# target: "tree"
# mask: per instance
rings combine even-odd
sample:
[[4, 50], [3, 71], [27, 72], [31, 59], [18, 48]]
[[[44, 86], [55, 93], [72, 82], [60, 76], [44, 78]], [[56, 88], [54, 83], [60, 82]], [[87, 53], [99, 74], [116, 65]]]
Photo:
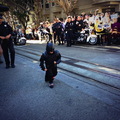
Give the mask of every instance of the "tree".
[[71, 14], [75, 8], [77, 4], [78, 0], [54, 0], [54, 2], [55, 2], [61, 6], [64, 10], [64, 11], [66, 14], [67, 15], [71, 15]]
[[26, 29], [28, 21], [29, 21], [29, 17], [30, 11], [33, 7], [32, 4], [33, 4], [33, 0], [18, 0], [20, 1], [16, 0], [8, 0], [10, 1], [6, 0], [2, 0], [2, 2], [4, 2], [10, 9], [11, 14], [16, 16], [21, 24], [23, 25], [24, 29]]
[[42, 1], [40, 0], [34, 0], [34, 6], [35, 20], [36, 26], [37, 28], [40, 24], [40, 22], [42, 18]]

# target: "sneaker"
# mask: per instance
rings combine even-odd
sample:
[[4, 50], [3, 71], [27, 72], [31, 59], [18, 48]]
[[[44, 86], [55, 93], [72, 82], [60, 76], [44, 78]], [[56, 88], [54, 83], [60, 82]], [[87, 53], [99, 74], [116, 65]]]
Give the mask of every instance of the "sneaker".
[[54, 84], [52, 83], [48, 85], [50, 86], [48, 87], [53, 88], [54, 86]]

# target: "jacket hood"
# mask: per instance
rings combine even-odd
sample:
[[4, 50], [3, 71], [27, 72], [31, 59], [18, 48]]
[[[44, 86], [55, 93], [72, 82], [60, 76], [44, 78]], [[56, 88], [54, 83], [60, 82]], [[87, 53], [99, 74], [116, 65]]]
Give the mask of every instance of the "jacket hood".
[[54, 52], [54, 47], [53, 43], [47, 43], [46, 48], [47, 53]]

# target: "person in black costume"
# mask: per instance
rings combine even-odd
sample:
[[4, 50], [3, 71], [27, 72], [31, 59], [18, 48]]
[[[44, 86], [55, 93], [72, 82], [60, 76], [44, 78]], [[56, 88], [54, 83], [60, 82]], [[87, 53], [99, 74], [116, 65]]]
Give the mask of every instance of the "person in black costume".
[[[3, 50], [3, 54], [5, 61], [6, 64], [6, 68], [10, 68], [10, 64], [12, 68], [15, 68], [14, 62], [15, 60], [15, 52], [12, 39], [11, 36], [13, 32], [13, 31], [10, 25], [7, 24], [9, 23], [4, 22], [1, 14], [0, 17], [0, 38], [2, 43], [1, 44]], [[12, 59], [9, 59], [9, 51], [10, 53], [10, 58]]]
[[49, 82], [49, 87], [52, 88], [54, 87], [53, 81], [55, 77], [57, 74], [57, 63], [58, 65], [61, 61], [61, 54], [58, 52], [60, 51], [54, 50], [54, 46], [53, 43], [47, 43], [46, 50], [42, 55], [40, 59], [40, 66], [43, 71], [46, 71], [45, 80], [47, 82]]

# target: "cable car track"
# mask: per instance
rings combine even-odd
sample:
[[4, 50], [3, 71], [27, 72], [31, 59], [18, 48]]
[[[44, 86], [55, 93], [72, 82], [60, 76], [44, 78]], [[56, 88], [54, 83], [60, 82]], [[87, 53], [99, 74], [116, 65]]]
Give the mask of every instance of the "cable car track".
[[[71, 65], [76, 67], [80, 67], [84, 69], [94, 71], [92, 72], [97, 72], [101, 74], [107, 75], [107, 76], [120, 79], [120, 76], [118, 75], [114, 75], [109, 73], [105, 73], [105, 72], [89, 68], [85, 67], [86, 66], [77, 65], [73, 63], [72, 64], [69, 60], [67, 61], [62, 61], [63, 63]], [[89, 77], [88, 76], [73, 72], [74, 71], [69, 70], [59, 67], [58, 68], [60, 69], [76, 75], [79, 76], [81, 76], [88, 79], [92, 79], [91, 80], [96, 82], [100, 84], [103, 84], [107, 86], [111, 87], [115, 89], [120, 90], [120, 88], [106, 83], [101, 81], [99, 81], [93, 78]], [[34, 49], [29, 48], [29, 49], [28, 51], [28, 47], [25, 51], [25, 49], [21, 49], [17, 48], [15, 49], [18, 50], [29, 53], [30, 54], [34, 55], [38, 57], [39, 56], [40, 58], [40, 54], [35, 53], [37, 52], [41, 53], [39, 52], [41, 51], [38, 51]], [[94, 63], [92, 63], [85, 61], [81, 60], [73, 59], [69, 57], [66, 57], [62, 56], [65, 58], [72, 59], [73, 60], [80, 61], [94, 65], [95, 65], [108, 68], [108, 69], [114, 69], [112, 68], [108, 67]], [[31, 59], [36, 61], [40, 61], [38, 60], [40, 59], [34, 58], [31, 56], [23, 55], [23, 54], [16, 51], [16, 53], [23, 56]], [[113, 70], [117, 70], [119, 73], [120, 71], [119, 69], [115, 69]], [[34, 51], [33, 52], [29, 51], [30, 50]], [[42, 53], [42, 50], [41, 52]]]

